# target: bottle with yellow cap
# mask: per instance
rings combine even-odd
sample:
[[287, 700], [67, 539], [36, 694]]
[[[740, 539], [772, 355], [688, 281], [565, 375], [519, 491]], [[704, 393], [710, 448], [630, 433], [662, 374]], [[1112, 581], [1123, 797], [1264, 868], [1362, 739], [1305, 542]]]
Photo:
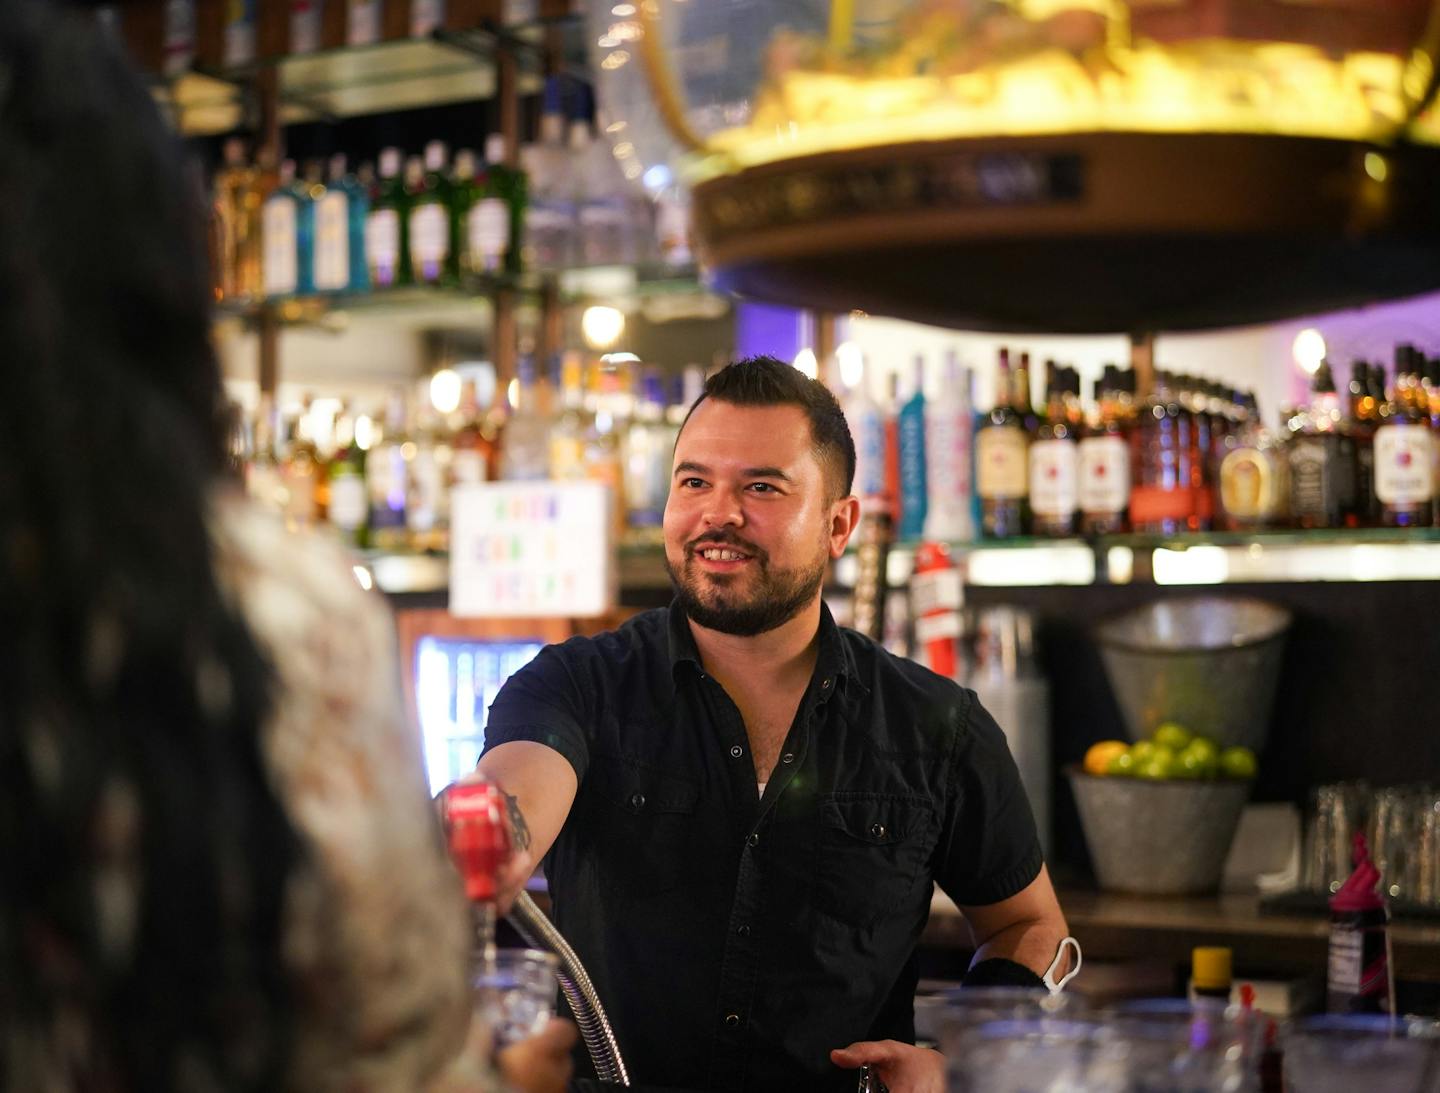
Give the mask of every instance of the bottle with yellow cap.
[[1193, 999], [1214, 999], [1224, 1004], [1229, 1002], [1232, 985], [1232, 953], [1228, 947], [1195, 947], [1192, 951], [1191, 993]]

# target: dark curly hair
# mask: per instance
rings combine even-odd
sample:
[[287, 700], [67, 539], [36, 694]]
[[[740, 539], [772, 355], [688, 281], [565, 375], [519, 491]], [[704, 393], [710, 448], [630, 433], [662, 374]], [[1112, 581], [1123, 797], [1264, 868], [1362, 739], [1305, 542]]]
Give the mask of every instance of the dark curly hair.
[[847, 497], [851, 491], [856, 463], [854, 442], [841, 406], [831, 391], [821, 382], [811, 379], [794, 367], [772, 356], [757, 355], [731, 363], [707, 378], [703, 392], [689, 409], [686, 419], [707, 398], [742, 406], [795, 405], [803, 410], [810, 424], [816, 457], [825, 468], [833, 499]]
[[225, 465], [223, 390], [210, 339], [203, 215], [175, 137], [166, 130], [147, 91], [94, 18], [46, 0], [0, 0], [0, 645], [0, 1087], [143, 1091], [275, 1089], [282, 1086], [291, 1003], [280, 955], [283, 895], [302, 848], [267, 774], [259, 737], [271, 702], [273, 673], [214, 574], [206, 507]]

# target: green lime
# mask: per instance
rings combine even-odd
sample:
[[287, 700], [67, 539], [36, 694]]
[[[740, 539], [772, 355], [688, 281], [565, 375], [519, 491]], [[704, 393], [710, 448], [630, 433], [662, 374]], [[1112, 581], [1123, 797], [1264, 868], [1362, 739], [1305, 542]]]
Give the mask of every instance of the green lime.
[[1179, 756], [1177, 777], [1196, 779], [1206, 779], [1214, 777], [1217, 769], [1215, 759], [1186, 748]]
[[1132, 754], [1127, 749], [1114, 756], [1107, 765], [1106, 771], [1107, 775], [1133, 776], [1135, 772], [1136, 762]]
[[1149, 780], [1163, 780], [1170, 777], [1170, 767], [1168, 763], [1152, 758], [1137, 764], [1135, 772], [1137, 777]]
[[1241, 746], [1234, 746], [1223, 749], [1219, 756], [1219, 769], [1226, 777], [1241, 779], [1251, 779], [1256, 776], [1258, 765], [1255, 754], [1248, 748]]
[[1218, 762], [1219, 747], [1209, 738], [1196, 735], [1185, 748], [1185, 752], [1192, 753], [1207, 758], [1212, 762]]
[[1137, 763], [1142, 763], [1154, 757], [1156, 746], [1152, 740], [1141, 740], [1130, 746], [1130, 753]]
[[1158, 744], [1169, 747], [1176, 751], [1184, 749], [1193, 739], [1193, 734], [1182, 726], [1174, 722], [1164, 722], [1153, 731], [1152, 739]]

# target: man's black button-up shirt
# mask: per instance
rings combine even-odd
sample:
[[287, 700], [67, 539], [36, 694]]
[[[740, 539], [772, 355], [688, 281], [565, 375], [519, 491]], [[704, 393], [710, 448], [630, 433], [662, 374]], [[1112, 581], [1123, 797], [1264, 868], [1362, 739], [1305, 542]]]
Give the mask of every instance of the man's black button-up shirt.
[[1020, 892], [1039, 874], [1042, 858], [1031, 813], [1002, 733], [972, 693], [838, 626], [823, 607], [816, 668], [762, 798], [739, 710], [701, 663], [683, 611], [676, 605], [640, 615], [613, 632], [549, 647], [508, 681], [490, 708], [486, 748], [517, 740], [537, 741], [563, 754], [580, 778], [576, 802], [545, 862], [556, 924], [576, 950], [600, 993], [634, 1084], [717, 1091], [853, 1091], [857, 1077], [830, 1064], [828, 1051], [865, 1038], [913, 1041], [914, 947], [927, 919], [934, 881], [962, 906], [991, 904]]

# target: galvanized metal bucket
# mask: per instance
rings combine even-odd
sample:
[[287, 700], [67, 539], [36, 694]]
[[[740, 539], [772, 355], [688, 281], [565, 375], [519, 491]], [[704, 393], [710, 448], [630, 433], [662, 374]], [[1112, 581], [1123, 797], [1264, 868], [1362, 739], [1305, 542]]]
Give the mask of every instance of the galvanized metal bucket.
[[1099, 887], [1105, 890], [1148, 895], [1182, 895], [1212, 893], [1218, 889], [1227, 854], [1252, 785], [1249, 780], [1149, 780], [1126, 777], [1090, 775], [1073, 766], [1065, 769], [1075, 797]]
[[1145, 739], [1162, 722], [1173, 721], [1224, 746], [1243, 745], [1260, 753], [1266, 740], [1290, 611], [1265, 601], [1238, 597], [1203, 596], [1154, 602], [1098, 625], [1097, 635], [1108, 678], [1115, 693], [1131, 740]]

